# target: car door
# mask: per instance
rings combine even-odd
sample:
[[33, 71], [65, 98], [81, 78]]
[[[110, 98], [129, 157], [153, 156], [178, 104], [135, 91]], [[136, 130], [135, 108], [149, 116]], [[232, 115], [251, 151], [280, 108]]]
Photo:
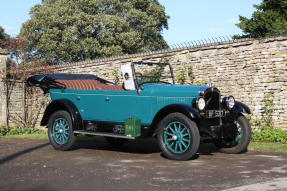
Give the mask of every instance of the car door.
[[129, 91], [122, 91], [100, 90], [85, 90], [77, 92], [78, 108], [80, 108], [80, 112], [84, 120], [102, 121], [109, 122], [124, 122], [127, 118], [131, 117], [139, 119], [143, 123], [149, 123], [152, 117], [151, 115], [152, 105], [152, 97], [144, 95], [138, 94], [137, 90]]
[[132, 117], [141, 120], [142, 123], [146, 123], [150, 121], [151, 115], [151, 111], [152, 107], [151, 106], [152, 98], [149, 96], [145, 96], [140, 94], [136, 91], [111, 91], [106, 94], [104, 99], [105, 101], [105, 107], [102, 112], [106, 114], [105, 119], [107, 119], [107, 121], [118, 122], [124, 122], [127, 118]]

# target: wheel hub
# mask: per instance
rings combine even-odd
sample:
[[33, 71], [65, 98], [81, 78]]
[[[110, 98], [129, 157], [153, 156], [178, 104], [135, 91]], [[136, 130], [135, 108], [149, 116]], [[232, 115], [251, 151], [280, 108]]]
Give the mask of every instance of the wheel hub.
[[63, 133], [63, 129], [59, 129], [58, 132], [59, 133]]
[[177, 136], [174, 135], [174, 137], [173, 135], [171, 139], [174, 141], [178, 139]]
[[61, 145], [66, 144], [69, 140], [69, 126], [68, 121], [64, 118], [58, 118], [56, 119], [55, 120], [52, 129], [53, 139], [57, 144]]

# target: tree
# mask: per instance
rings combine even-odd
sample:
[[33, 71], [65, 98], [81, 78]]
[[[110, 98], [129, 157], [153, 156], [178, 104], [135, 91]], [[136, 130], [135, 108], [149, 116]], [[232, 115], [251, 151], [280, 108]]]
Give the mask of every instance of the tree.
[[39, 73], [38, 68], [42, 67], [41, 69], [42, 71], [44, 67], [46, 72], [50, 72], [47, 70], [49, 69], [47, 63], [46, 65], [46, 60], [34, 59], [29, 58], [25, 50], [27, 49], [28, 41], [23, 39], [18, 38], [14, 38], [7, 34], [5, 32], [4, 28], [0, 26], [0, 49], [5, 49], [9, 54], [8, 53], [8, 58], [6, 64], [6, 68], [5, 75], [2, 74], [3, 79], [0, 79], [1, 80], [10, 80], [17, 79], [15, 80], [21, 79], [25, 79], [25, 75], [29, 73]]
[[8, 46], [8, 41], [10, 40], [10, 36], [7, 34], [5, 32], [4, 28], [0, 26], [0, 48], [4, 48], [2, 49], [6, 48], [7, 44]]
[[246, 18], [247, 17], [240, 16], [240, 23], [236, 25], [243, 30], [244, 34], [244, 35], [240, 37], [250, 37], [254, 38], [261, 37], [272, 36], [282, 34], [286, 34], [287, 32], [287, 1], [285, 0], [263, 0], [262, 4], [256, 5], [253, 6], [258, 10], [255, 11], [250, 19]]
[[158, 0], [62, 0], [43, 0], [41, 4], [34, 6], [30, 12], [32, 18], [23, 24], [20, 34], [21, 37], [29, 41], [28, 51], [32, 57], [49, 59], [52, 63], [74, 62], [89, 59], [142, 52], [161, 49], [168, 47], [161, 34], [162, 30], [169, 27], [167, 21], [169, 17], [165, 14], [165, 10], [163, 6], [159, 4]]

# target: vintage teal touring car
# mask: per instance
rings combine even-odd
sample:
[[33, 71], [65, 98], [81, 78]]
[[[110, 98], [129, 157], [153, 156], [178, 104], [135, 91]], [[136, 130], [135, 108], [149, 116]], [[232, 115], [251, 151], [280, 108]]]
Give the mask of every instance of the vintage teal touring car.
[[52, 102], [47, 106], [41, 122], [41, 126], [47, 126], [50, 143], [56, 150], [68, 150], [72, 148], [76, 140], [75, 136], [79, 134], [104, 136], [111, 145], [122, 145], [131, 139], [144, 138], [155, 136], [163, 155], [170, 159], [179, 160], [187, 160], [192, 158], [198, 150], [200, 142], [207, 141], [214, 142], [220, 151], [227, 153], [240, 153], [246, 151], [251, 138], [251, 127], [245, 115], [250, 113], [250, 109], [244, 104], [238, 101], [232, 96], [221, 97], [220, 91], [216, 87], [208, 86], [180, 85], [175, 84], [172, 68], [169, 63], [153, 63], [136, 62], [121, 66], [123, 81], [123, 85], [118, 85], [90, 74], [41, 74], [32, 76], [26, 80], [28, 85], [39, 87], [46, 93], [50, 93]]

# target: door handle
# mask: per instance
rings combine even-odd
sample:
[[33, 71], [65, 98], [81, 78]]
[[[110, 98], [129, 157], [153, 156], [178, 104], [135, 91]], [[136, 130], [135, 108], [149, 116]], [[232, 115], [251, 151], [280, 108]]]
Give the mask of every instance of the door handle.
[[110, 99], [111, 98], [107, 97], [106, 96], [105, 101], [110, 101]]

